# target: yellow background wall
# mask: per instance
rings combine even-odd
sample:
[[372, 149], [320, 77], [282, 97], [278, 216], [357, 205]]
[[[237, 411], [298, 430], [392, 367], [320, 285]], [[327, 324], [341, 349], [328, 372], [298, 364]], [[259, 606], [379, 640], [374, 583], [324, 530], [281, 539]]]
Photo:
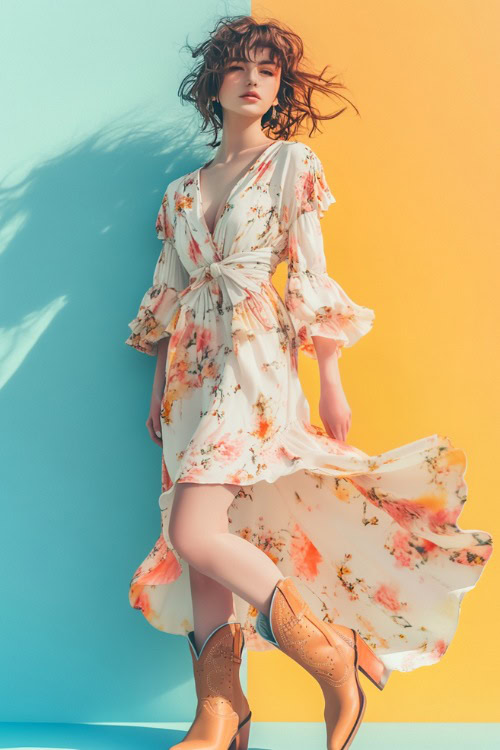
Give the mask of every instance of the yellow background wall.
[[[252, 14], [260, 20], [273, 17], [285, 23], [304, 39], [306, 51], [317, 70], [330, 63], [329, 73], [338, 72], [361, 116], [349, 108], [343, 115], [322, 125], [323, 133], [309, 139], [306, 131], [292, 137], [308, 143], [322, 160], [330, 188], [337, 200], [322, 220], [329, 272], [356, 302], [375, 309], [374, 329], [351, 349], [345, 349], [339, 364], [345, 392], [352, 410], [352, 426], [346, 440], [373, 455], [436, 432], [447, 435], [467, 453], [468, 500], [458, 522], [462, 529], [484, 529], [498, 538], [499, 504], [495, 473], [499, 463], [499, 275], [498, 136], [500, 122], [498, 88], [500, 4], [489, 0], [474, 3], [463, 0], [375, 0], [304, 3], [291, 0], [274, 0], [265, 4], [253, 3]], [[500, 693], [498, 685], [499, 561], [494, 552], [475, 589], [465, 594], [456, 636], [440, 663], [408, 673], [394, 672], [382, 693], [360, 675], [368, 700], [365, 721], [497, 722]], [[278, 652], [249, 653], [248, 693], [255, 721], [323, 721], [323, 700], [318, 684], [289, 658]], [[300, 376], [311, 406], [312, 421], [321, 425], [318, 413], [319, 383], [316, 362], [300, 355]], [[282, 292], [286, 270], [283, 263], [273, 281]], [[321, 98], [321, 111], [334, 111], [340, 104]]]

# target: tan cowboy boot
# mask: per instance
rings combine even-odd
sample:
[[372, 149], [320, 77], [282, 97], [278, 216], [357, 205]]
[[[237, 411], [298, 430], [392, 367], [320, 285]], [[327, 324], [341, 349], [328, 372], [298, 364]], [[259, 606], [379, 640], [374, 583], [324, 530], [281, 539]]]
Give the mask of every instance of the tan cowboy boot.
[[366, 697], [359, 682], [357, 672], [362, 655], [365, 673], [382, 690], [388, 675], [385, 666], [358, 634], [356, 630], [335, 623], [331, 625], [317, 618], [301, 596], [290, 576], [278, 581], [273, 593], [268, 619], [264, 615], [258, 618], [257, 631], [307, 670], [319, 683], [325, 699], [324, 715], [326, 724], [328, 750], [346, 750], [351, 744], [363, 718], [366, 705]]
[[194, 631], [190, 631], [187, 636], [191, 654], [198, 702], [195, 719], [183, 740], [169, 750], [247, 750], [251, 720], [251, 712], [239, 680], [239, 672], [244, 642], [243, 632], [240, 623], [228, 622], [215, 628], [206, 640], [198, 654], [194, 640]]

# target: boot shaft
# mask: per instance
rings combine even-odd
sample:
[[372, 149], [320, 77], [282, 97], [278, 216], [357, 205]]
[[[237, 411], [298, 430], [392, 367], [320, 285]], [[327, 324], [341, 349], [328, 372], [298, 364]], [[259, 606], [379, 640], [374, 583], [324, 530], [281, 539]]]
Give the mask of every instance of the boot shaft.
[[249, 711], [248, 704], [240, 683], [240, 668], [244, 643], [243, 633], [240, 623], [230, 622], [217, 626], [207, 638], [198, 654], [194, 641], [194, 631], [188, 632], [188, 641], [191, 653], [197, 698], [199, 703], [205, 699], [216, 697], [232, 705], [239, 715]]

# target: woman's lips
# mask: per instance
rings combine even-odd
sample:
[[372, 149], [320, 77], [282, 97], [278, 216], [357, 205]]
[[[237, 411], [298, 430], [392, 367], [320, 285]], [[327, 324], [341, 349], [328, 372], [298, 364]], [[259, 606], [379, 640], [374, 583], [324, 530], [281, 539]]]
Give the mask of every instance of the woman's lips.
[[243, 95], [239, 98], [244, 98], [244, 99], [256, 101], [260, 99], [260, 97], [252, 94], [246, 94], [244, 95]]

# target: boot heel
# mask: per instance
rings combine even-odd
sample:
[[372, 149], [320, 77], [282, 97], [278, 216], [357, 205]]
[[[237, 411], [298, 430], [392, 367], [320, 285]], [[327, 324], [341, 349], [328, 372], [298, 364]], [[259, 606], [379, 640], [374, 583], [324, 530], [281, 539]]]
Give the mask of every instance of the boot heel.
[[355, 636], [358, 655], [358, 666], [365, 676], [373, 682], [379, 690], [383, 690], [391, 672], [376, 655], [372, 649], [366, 644], [357, 631], [353, 630]]
[[251, 720], [251, 711], [247, 717], [240, 726], [237, 733], [232, 742], [228, 750], [248, 750], [250, 730]]

